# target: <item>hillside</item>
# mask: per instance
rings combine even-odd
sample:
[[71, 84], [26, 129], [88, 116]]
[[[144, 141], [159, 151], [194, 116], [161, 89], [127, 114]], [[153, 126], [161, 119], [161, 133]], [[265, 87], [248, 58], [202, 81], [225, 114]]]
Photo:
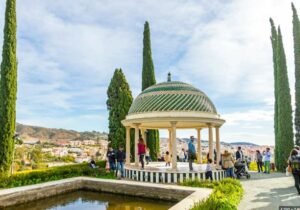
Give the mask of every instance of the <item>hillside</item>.
[[33, 139], [31, 138], [42, 140], [56, 140], [60, 139], [79, 140], [85, 140], [89, 139], [92, 140], [103, 139], [107, 139], [107, 134], [103, 132], [103, 133], [95, 131], [89, 132], [90, 131], [80, 132], [72, 130], [49, 128], [19, 124], [17, 124], [17, 133], [24, 139]]

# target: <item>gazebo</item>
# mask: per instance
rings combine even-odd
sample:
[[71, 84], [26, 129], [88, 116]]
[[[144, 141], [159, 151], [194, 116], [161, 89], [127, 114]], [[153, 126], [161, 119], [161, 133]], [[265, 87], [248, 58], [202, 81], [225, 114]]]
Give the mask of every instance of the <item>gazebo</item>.
[[[200, 165], [202, 163], [201, 150], [201, 131], [204, 129], [208, 129], [209, 144], [209, 157], [214, 160], [214, 150], [213, 146], [214, 136], [216, 144], [217, 164], [220, 160], [220, 134], [219, 130], [226, 120], [221, 119], [213, 103], [205, 93], [189, 84], [176, 81], [171, 81], [171, 75], [169, 72], [167, 82], [163, 82], [149, 87], [139, 94], [132, 104], [128, 114], [122, 123], [126, 128], [126, 166], [130, 166], [130, 137], [130, 129], [135, 128], [135, 154], [134, 158], [135, 164], [132, 165], [138, 166], [139, 160], [137, 150], [137, 146], [140, 133], [145, 140], [145, 132], [149, 129], [167, 129], [169, 132], [169, 143], [168, 141], [169, 150], [172, 156], [172, 172], [178, 171], [177, 164], [177, 148], [176, 133], [177, 129], [197, 129], [197, 160]], [[213, 134], [215, 130], [215, 135]]]

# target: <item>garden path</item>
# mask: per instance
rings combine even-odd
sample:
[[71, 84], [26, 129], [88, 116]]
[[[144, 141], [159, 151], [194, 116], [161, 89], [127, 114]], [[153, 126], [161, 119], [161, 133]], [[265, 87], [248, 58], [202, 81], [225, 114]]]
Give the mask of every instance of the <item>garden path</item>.
[[244, 179], [241, 180], [245, 193], [243, 198], [238, 208], [240, 210], [248, 210], [252, 209], [259, 210], [275, 210], [279, 209], [279, 206], [300, 206], [300, 196], [296, 193], [296, 189], [294, 186], [294, 181], [292, 176], [287, 176], [282, 173], [276, 173], [266, 174], [254, 172], [250, 172], [251, 174], [251, 179], [248, 180]]

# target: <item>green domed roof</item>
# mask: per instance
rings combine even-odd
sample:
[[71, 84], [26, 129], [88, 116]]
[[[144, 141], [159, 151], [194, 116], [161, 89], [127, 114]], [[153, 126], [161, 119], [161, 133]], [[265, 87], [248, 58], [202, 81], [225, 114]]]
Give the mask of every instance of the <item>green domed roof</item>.
[[180, 111], [190, 111], [205, 112], [215, 114], [217, 114], [217, 110], [212, 102], [203, 92], [196, 88], [191, 85], [181, 82], [170, 81], [161, 83], [151, 86], [143, 91], [134, 101], [130, 108], [129, 113], [130, 114], [144, 113], [151, 112], [157, 112]]

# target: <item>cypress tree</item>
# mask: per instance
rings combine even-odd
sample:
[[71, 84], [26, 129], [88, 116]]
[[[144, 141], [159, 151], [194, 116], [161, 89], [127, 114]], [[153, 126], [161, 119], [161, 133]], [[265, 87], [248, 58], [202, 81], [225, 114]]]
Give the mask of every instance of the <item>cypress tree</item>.
[[290, 152], [294, 145], [293, 138], [293, 132], [292, 113], [291, 98], [287, 71], [286, 58], [283, 45], [281, 31], [279, 26], [278, 31], [276, 51], [276, 57], [277, 79], [277, 83], [278, 109], [278, 147], [277, 156], [278, 154], [277, 161], [278, 161], [277, 166], [278, 171], [285, 171], [287, 159], [289, 156]]
[[13, 137], [15, 132], [16, 110], [17, 83], [17, 69], [16, 46], [16, 0], [7, 0], [6, 3], [5, 19], [4, 30], [4, 36], [2, 56], [1, 69], [0, 94], [0, 161], [0, 174], [7, 175], [11, 166], [14, 147], [14, 141]]
[[277, 166], [278, 160], [277, 161], [278, 153], [278, 104], [277, 85], [277, 74], [276, 59], [277, 33], [273, 20], [270, 17], [271, 31], [271, 38], [270, 36], [272, 46], [273, 54], [273, 59], [274, 77], [274, 96], [275, 100], [274, 105], [274, 125], [275, 143], [275, 162]]
[[126, 130], [124, 126], [123, 126], [121, 122], [127, 116], [128, 112], [133, 100], [129, 85], [121, 69], [116, 69], [107, 91], [108, 98], [107, 101], [107, 106], [109, 113], [109, 131], [108, 140], [113, 148], [117, 149], [119, 145], [123, 145], [125, 149], [126, 141]]
[[[142, 90], [144, 90], [149, 87], [155, 84], [156, 84], [154, 66], [152, 58], [151, 44], [149, 23], [146, 21], [144, 25], [144, 29], [143, 48], [143, 59], [142, 80]], [[157, 130], [147, 130], [147, 146], [149, 147], [150, 151], [151, 159], [153, 160], [157, 160], [157, 156], [159, 152], [159, 140], [159, 131]]]
[[300, 145], [300, 36], [299, 19], [296, 10], [292, 2], [293, 20], [293, 31], [294, 49], [294, 53], [295, 73], [295, 108], [296, 106], [295, 113], [295, 117], [294, 121], [295, 125], [295, 141], [296, 145]]

